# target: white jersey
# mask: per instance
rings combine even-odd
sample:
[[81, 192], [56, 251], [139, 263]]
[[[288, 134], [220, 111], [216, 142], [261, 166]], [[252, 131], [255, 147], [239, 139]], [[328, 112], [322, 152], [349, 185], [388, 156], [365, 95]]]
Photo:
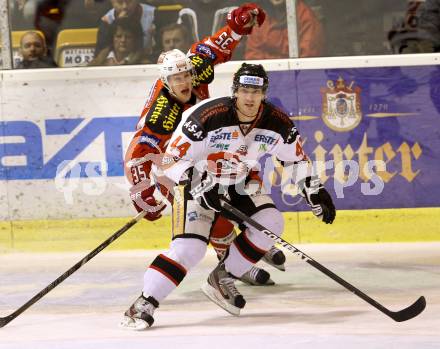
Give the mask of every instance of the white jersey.
[[294, 124], [284, 112], [272, 104], [263, 102], [257, 117], [248, 127], [247, 132], [243, 132], [243, 128], [236, 113], [234, 97], [222, 97], [208, 99], [184, 112], [182, 120], [173, 135], [168, 145], [164, 159], [164, 174], [178, 184], [187, 169], [195, 167], [202, 172], [207, 171], [215, 175], [219, 182], [226, 179], [229, 184], [241, 181], [248, 175], [251, 170], [260, 171], [258, 162], [264, 156], [268, 154], [275, 156], [284, 163], [295, 164], [296, 170], [294, 182], [301, 180], [310, 175], [311, 167], [307, 158], [303, 151], [299, 134]]

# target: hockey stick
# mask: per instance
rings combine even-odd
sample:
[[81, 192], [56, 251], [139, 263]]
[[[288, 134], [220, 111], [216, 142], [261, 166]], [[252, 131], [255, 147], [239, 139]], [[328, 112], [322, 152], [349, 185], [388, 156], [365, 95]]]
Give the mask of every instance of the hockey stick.
[[8, 316], [0, 318], [0, 329], [6, 325], [18, 316], [43, 297], [57, 286], [80, 268], [128, 230], [140, 220], [145, 216], [146, 212], [143, 211], [139, 213], [116, 232], [78, 262], [59, 277], [42, 290], [19, 308]]
[[221, 204], [224, 209], [247, 223], [254, 228], [262, 232], [277, 243], [278, 243], [298, 257], [317, 269], [368, 303], [397, 322], [402, 322], [415, 317], [421, 313], [426, 308], [426, 301], [423, 295], [419, 298], [411, 305], [406, 308], [399, 311], [391, 311], [340, 277], [325, 267], [309, 256], [275, 234], [222, 199]]

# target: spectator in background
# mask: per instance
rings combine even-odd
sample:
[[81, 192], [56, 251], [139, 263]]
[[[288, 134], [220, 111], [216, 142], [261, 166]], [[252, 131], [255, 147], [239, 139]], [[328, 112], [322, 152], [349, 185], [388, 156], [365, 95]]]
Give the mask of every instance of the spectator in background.
[[153, 32], [154, 8], [153, 6], [145, 4], [140, 4], [138, 0], [110, 0], [113, 8], [104, 15], [101, 19], [98, 30], [97, 42], [95, 48], [95, 57], [97, 57], [104, 48], [109, 47], [112, 43], [113, 38], [110, 32], [111, 25], [117, 18], [128, 18], [129, 20], [140, 24], [143, 32], [143, 48], [145, 56], [152, 54], [152, 36]]
[[84, 0], [84, 8], [88, 11], [93, 12], [97, 11], [104, 6], [106, 7], [110, 6], [110, 1], [108, 0]]
[[[432, 52], [440, 52], [440, 0], [426, 0], [420, 14], [420, 26], [426, 33], [431, 44]], [[429, 79], [430, 93], [431, 100], [440, 116], [440, 66], [436, 65]]]
[[[439, 14], [439, 9], [432, 9], [432, 4], [435, 2], [428, 0], [417, 0], [408, 2], [406, 11], [403, 17], [394, 23], [391, 29], [388, 33], [388, 40], [392, 53], [398, 54], [421, 53], [425, 53], [434, 52], [435, 41], [434, 37], [430, 34], [435, 26], [431, 26], [432, 15]], [[439, 36], [436, 43], [440, 40]]]
[[55, 63], [47, 54], [47, 50], [46, 43], [44, 37], [40, 33], [33, 31], [29, 31], [24, 34], [21, 38], [20, 43], [20, 52], [23, 58], [23, 60], [18, 64], [16, 68], [21, 69], [48, 68], [56, 67]]
[[33, 27], [34, 22], [36, 15], [38, 6], [45, 2], [45, 0], [9, 0], [9, 8], [11, 15], [14, 29], [20, 28], [28, 28]]
[[93, 28], [98, 26], [100, 19], [104, 13], [107, 13], [112, 7], [110, 0], [68, 0], [68, 4], [66, 4], [64, 12], [64, 16], [62, 24], [63, 28], [73, 29], [78, 28]]
[[31, 28], [43, 32], [47, 49], [49, 55], [52, 53], [55, 42], [56, 35], [63, 18], [65, 4], [72, 0], [9, 0], [10, 11], [12, 27], [13, 30], [26, 30]]
[[183, 52], [187, 52], [191, 45], [190, 39], [190, 35], [187, 29], [183, 24], [171, 23], [161, 29], [161, 33], [160, 37], [161, 37], [162, 52], [169, 51], [173, 49], [178, 49]]
[[143, 54], [143, 33], [142, 28], [139, 22], [134, 22], [128, 17], [116, 19], [109, 28], [109, 34], [112, 38], [112, 44], [108, 47], [101, 50], [100, 52], [89, 65], [92, 66], [98, 66], [102, 65], [106, 66], [150, 63]]
[[[285, 0], [269, 0], [270, 4], [265, 7], [267, 14], [266, 20], [262, 26], [254, 28], [254, 34], [248, 37], [245, 50], [245, 59], [266, 59], [287, 58], [289, 55], [286, 8]], [[298, 0], [296, 9], [297, 13], [299, 57], [313, 57], [322, 55], [324, 51], [324, 40], [322, 26], [313, 11], [302, 0]]]
[[47, 12], [52, 11], [52, 16], [56, 13], [60, 18], [60, 25], [66, 28], [75, 28], [94, 27], [98, 24], [98, 20], [102, 15], [103, 11], [107, 11], [110, 7], [110, 0], [9, 0], [9, 6], [12, 19], [12, 25], [15, 30], [30, 28], [37, 24], [40, 20], [41, 15], [47, 17]]
[[420, 12], [420, 28], [426, 33], [427, 37], [431, 44], [432, 52], [440, 52], [440, 0], [425, 0], [424, 4]]

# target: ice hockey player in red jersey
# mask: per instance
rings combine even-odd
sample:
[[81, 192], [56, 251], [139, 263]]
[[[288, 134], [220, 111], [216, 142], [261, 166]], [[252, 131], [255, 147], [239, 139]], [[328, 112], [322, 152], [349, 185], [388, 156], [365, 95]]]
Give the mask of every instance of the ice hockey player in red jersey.
[[[221, 196], [259, 223], [278, 235], [282, 234], [284, 222], [282, 214], [277, 210], [270, 196], [264, 193], [253, 171], [262, 157], [268, 154], [277, 157], [286, 169], [292, 172], [292, 182], [297, 184], [315, 216], [327, 223], [332, 223], [336, 214], [332, 199], [313, 172], [312, 167], [303, 150], [299, 134], [294, 124], [284, 112], [264, 99], [268, 85], [268, 76], [262, 66], [244, 63], [233, 77], [233, 96], [205, 100], [184, 112], [181, 122], [173, 134], [162, 161], [164, 174], [175, 183], [173, 209], [174, 222], [173, 229], [174, 238], [167, 252], [157, 256], [145, 273], [143, 293], [126, 313], [126, 320], [139, 329], [152, 325], [155, 308], [176, 288], [186, 275], [205, 255], [211, 229], [216, 219], [220, 214], [242, 225], [244, 231], [237, 236], [216, 268], [212, 271], [202, 289], [211, 300], [232, 314], [239, 315], [246, 302], [235, 286], [234, 281], [250, 270], [273, 245], [273, 241], [261, 232], [247, 226], [223, 210], [220, 203]], [[176, 217], [194, 217], [185, 221]]]

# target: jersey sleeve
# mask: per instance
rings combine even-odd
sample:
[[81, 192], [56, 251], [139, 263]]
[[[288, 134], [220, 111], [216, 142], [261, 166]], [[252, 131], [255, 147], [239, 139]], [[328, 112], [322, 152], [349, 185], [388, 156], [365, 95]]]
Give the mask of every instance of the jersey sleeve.
[[292, 176], [293, 182], [297, 183], [303, 180], [312, 174], [312, 165], [303, 149], [301, 137], [295, 125], [292, 122], [291, 125], [283, 138], [283, 141], [278, 143], [274, 151], [274, 155], [282, 162], [285, 168], [289, 168], [289, 171], [292, 171]]
[[191, 54], [209, 58], [212, 62], [213, 66], [214, 65], [226, 62], [230, 60], [232, 56], [233, 51], [239, 43], [241, 39], [241, 35], [237, 34], [228, 26], [224, 26], [218, 31], [213, 35], [205, 38], [193, 44], [190, 49]]
[[142, 181], [149, 180], [151, 177], [152, 165], [155, 164], [156, 166], [161, 164], [162, 156], [161, 148], [163, 148], [166, 141], [162, 135], [156, 134], [146, 127], [136, 132], [130, 143], [126, 153], [124, 162], [125, 164], [124, 168], [126, 177], [130, 184], [135, 185]]
[[209, 96], [208, 86], [214, 79], [214, 66], [218, 64], [226, 62], [231, 59], [233, 51], [238, 44], [242, 36], [237, 34], [227, 26], [223, 26], [218, 32], [211, 36], [205, 38], [193, 44], [190, 49], [189, 56], [193, 65], [195, 73], [195, 78], [193, 84], [194, 90], [198, 98], [202, 100], [210, 97]]
[[197, 165], [197, 162], [204, 159], [206, 148], [206, 133], [199, 120], [190, 115], [192, 111], [196, 106], [194, 106], [183, 113], [182, 120], [169, 142], [162, 163], [162, 168], [165, 175], [176, 183], [180, 182], [186, 170]]

